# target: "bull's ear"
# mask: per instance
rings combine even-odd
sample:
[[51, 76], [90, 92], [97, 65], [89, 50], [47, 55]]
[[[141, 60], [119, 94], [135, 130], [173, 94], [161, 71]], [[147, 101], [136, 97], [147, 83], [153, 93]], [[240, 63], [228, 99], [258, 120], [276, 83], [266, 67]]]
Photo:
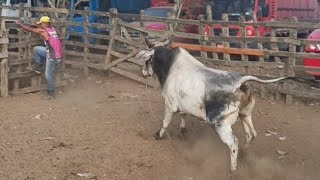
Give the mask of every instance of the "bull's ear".
[[151, 49], [147, 50], [141, 50], [135, 57], [137, 60], [145, 62], [149, 60], [154, 55], [154, 51], [153, 49], [149, 50]]

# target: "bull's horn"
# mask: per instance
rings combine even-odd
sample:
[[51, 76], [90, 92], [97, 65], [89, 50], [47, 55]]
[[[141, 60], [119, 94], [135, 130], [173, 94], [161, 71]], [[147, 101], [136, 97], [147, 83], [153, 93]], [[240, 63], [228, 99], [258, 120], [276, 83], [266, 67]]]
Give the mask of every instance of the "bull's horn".
[[164, 46], [170, 45], [168, 44], [172, 41], [169, 39], [168, 39], [163, 42]]
[[146, 38], [144, 38], [146, 43], [149, 48], [151, 48], [155, 46], [156, 45], [152, 42], [151, 42]]

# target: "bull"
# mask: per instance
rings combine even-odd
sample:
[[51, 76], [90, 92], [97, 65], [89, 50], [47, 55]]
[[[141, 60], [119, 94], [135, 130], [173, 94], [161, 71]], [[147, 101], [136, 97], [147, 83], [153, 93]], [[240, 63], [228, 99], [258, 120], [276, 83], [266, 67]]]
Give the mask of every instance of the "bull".
[[[253, 76], [245, 76], [232, 72], [224, 71], [207, 67], [182, 48], [169, 48], [165, 47], [170, 41], [158, 44], [147, 42], [149, 49], [140, 51], [135, 58], [145, 63], [141, 73], [146, 77], [156, 74], [160, 84], [162, 95], [165, 101], [164, 117], [161, 128], [154, 136], [157, 140], [162, 138], [164, 133], [171, 121], [174, 113], [189, 114], [202, 119], [212, 126], [219, 136], [222, 141], [229, 147], [230, 153], [231, 172], [237, 169], [238, 143], [237, 137], [233, 134], [232, 125], [239, 119], [245, 132], [245, 147], [248, 147], [257, 134], [252, 121], [252, 112], [255, 105], [255, 98], [254, 89], [245, 82], [253, 81], [261, 83], [271, 83], [286, 79], [286, 77], [268, 80], [263, 80]], [[180, 127], [183, 132], [185, 129], [185, 123], [184, 116], [182, 116]]]

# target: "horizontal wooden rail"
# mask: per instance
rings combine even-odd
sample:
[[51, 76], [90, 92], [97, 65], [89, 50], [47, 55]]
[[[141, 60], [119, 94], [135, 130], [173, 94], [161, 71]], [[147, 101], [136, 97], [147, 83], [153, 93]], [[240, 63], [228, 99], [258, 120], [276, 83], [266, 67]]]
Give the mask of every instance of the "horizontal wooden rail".
[[186, 49], [196, 51], [203, 51], [219, 53], [236, 54], [241, 55], [241, 54], [245, 55], [260, 56], [264, 56], [264, 54], [263, 50], [251, 49], [243, 49], [233, 48], [219, 47], [215, 47], [200, 45], [191, 44], [179, 43], [173, 43], [172, 46], [173, 48], [178, 47], [180, 47]]

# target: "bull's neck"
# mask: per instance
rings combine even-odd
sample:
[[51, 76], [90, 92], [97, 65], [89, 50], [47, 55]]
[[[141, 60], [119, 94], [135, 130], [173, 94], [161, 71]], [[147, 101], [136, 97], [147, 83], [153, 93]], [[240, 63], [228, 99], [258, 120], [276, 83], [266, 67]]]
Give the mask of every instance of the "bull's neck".
[[153, 69], [158, 78], [160, 84], [162, 88], [163, 88], [166, 82], [167, 78], [174, 63], [178, 52], [178, 49], [174, 49], [160, 48], [155, 53], [154, 61], [153, 62], [152, 67], [153, 65]]

